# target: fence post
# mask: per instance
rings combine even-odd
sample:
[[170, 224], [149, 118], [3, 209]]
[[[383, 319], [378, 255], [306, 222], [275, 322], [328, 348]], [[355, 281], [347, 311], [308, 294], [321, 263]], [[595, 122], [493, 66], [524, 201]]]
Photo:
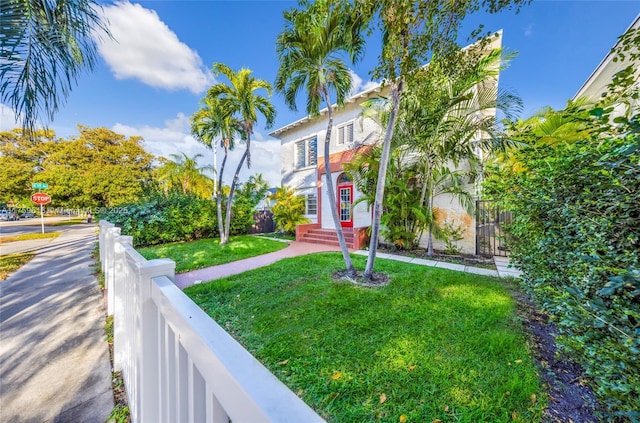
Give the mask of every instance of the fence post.
[[[131, 272], [128, 268], [126, 256], [126, 247], [132, 245], [132, 236], [119, 236], [120, 228], [113, 228], [111, 235], [113, 240], [111, 251], [113, 256], [111, 268], [107, 270], [111, 276], [109, 281], [110, 285], [108, 294], [109, 304], [109, 308], [114, 316], [114, 371], [122, 371], [129, 354], [132, 334], [127, 326], [128, 322], [128, 303], [131, 299], [127, 297], [128, 293], [124, 284], [133, 282], [129, 276]], [[117, 281], [115, 276], [118, 275]]]
[[104, 274], [106, 268], [107, 252], [110, 246], [106, 242], [106, 237], [109, 229], [115, 227], [115, 225], [107, 221], [101, 220], [99, 224], [99, 249], [101, 265], [101, 269]]
[[136, 363], [140, 373], [140, 385], [139, 422], [157, 422], [160, 418], [161, 399], [160, 380], [159, 375], [161, 371], [160, 366], [160, 354], [165, 345], [160, 345], [160, 331], [165, 329], [159, 327], [159, 320], [158, 309], [152, 298], [152, 279], [161, 276], [166, 276], [173, 282], [175, 278], [175, 262], [168, 259], [157, 259], [141, 263], [137, 270], [139, 308], [137, 312], [140, 319], [138, 326], [139, 334], [139, 346], [140, 350], [136, 352], [137, 358]]
[[117, 273], [116, 270], [116, 248], [115, 246], [121, 233], [121, 229], [114, 226], [107, 228], [105, 235], [105, 242], [107, 249], [105, 253], [105, 260], [107, 263], [104, 268], [105, 280], [105, 284], [107, 291], [107, 315], [111, 316], [114, 314], [115, 292], [115, 282]]

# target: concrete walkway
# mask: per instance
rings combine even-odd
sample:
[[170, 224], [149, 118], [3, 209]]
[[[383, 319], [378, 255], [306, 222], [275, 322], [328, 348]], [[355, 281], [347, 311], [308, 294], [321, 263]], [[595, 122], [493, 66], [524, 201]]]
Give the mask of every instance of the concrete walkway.
[[90, 256], [96, 237], [96, 226], [87, 226], [80, 229], [66, 232], [40, 249], [35, 258], [0, 284], [0, 422], [65, 422], [104, 423], [113, 407], [109, 354], [104, 331], [105, 314], [102, 295], [93, 272], [93, 261]]
[[37, 251], [50, 243], [54, 241], [54, 238], [46, 238], [42, 239], [38, 239], [18, 241], [8, 243], [0, 245], [0, 256], [20, 253], [31, 252]]
[[241, 273], [250, 270], [267, 266], [285, 258], [300, 256], [320, 252], [331, 252], [340, 251], [339, 246], [333, 246], [309, 243], [305, 242], [291, 241], [287, 247], [278, 251], [237, 261], [193, 271], [175, 275], [175, 283], [179, 288], [183, 289], [196, 283], [209, 281]]
[[[194, 284], [222, 278], [269, 265], [284, 258], [299, 256], [319, 252], [340, 251], [338, 246], [332, 246], [294, 241], [284, 249], [271, 253], [225, 264], [175, 275], [175, 283], [179, 288], [183, 289]], [[409, 257], [378, 252], [376, 258], [395, 260], [419, 265], [435, 267], [481, 275], [500, 277], [519, 277], [519, 270], [508, 267], [509, 263], [508, 258], [494, 257], [497, 270], [476, 267], [440, 261]], [[362, 250], [350, 250], [352, 254], [368, 256], [368, 251]]]

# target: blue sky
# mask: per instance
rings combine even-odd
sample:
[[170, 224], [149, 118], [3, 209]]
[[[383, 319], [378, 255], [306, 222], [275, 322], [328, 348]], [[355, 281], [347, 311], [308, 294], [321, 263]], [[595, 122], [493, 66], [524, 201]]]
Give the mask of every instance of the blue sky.
[[[189, 134], [188, 117], [197, 110], [206, 89], [215, 80], [210, 71], [213, 62], [222, 62], [234, 69], [249, 67], [255, 76], [273, 82], [278, 68], [275, 40], [283, 25], [282, 11], [296, 5], [291, 1], [199, 1], [165, 0], [134, 2], [103, 2], [116, 42], [102, 42], [97, 70], [82, 76], [67, 102], [49, 125], [61, 137], [77, 135], [76, 125], [103, 126], [129, 136], [141, 135], [147, 149], [157, 155], [185, 152], [190, 155], [202, 152], [201, 164], [213, 164], [212, 153], [197, 143]], [[574, 95], [640, 11], [640, 2], [635, 0], [619, 1], [535, 1], [519, 13], [505, 12], [494, 15], [473, 15], [465, 24], [469, 30], [482, 22], [487, 30], [503, 30], [503, 45], [507, 50], [519, 52], [510, 67], [500, 75], [500, 86], [515, 91], [524, 101], [524, 117], [547, 105], [559, 109]], [[259, 171], [274, 185], [280, 184], [279, 142], [270, 138], [263, 122], [259, 120], [252, 145], [253, 167], [240, 173], [243, 180]], [[358, 87], [365, 88], [371, 83], [369, 72], [375, 65], [379, 50], [379, 41], [373, 38], [368, 44], [364, 61], [352, 67]], [[281, 96], [275, 93], [272, 100], [278, 112], [273, 130], [304, 116], [304, 103], [300, 101], [299, 112], [288, 111]], [[6, 107], [0, 104], [0, 130], [15, 127], [15, 115]], [[241, 152], [238, 148], [230, 159], [234, 169]], [[233, 172], [227, 171], [227, 182]]]

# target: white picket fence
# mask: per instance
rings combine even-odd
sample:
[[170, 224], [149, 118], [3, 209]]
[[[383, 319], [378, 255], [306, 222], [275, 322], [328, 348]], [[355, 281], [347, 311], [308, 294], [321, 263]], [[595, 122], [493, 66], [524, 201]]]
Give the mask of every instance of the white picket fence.
[[324, 421], [173, 284], [175, 263], [168, 259], [146, 260], [132, 246], [132, 237], [120, 236], [120, 229], [108, 222], [101, 220], [99, 236], [101, 262], [108, 294], [108, 313], [114, 316], [114, 366], [116, 371], [122, 371], [127, 393], [133, 423], [216, 422], [319, 422]]

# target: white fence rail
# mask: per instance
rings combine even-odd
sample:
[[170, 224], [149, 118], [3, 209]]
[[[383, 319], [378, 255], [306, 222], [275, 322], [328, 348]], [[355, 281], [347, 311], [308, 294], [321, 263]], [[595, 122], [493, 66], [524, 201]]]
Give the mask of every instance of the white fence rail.
[[122, 371], [127, 393], [133, 423], [180, 422], [319, 422], [324, 421], [186, 296], [173, 283], [175, 263], [169, 259], [146, 260], [132, 246], [132, 237], [120, 236], [120, 229], [103, 220], [100, 224], [100, 256], [108, 294], [108, 313], [114, 315], [114, 366], [116, 371]]

